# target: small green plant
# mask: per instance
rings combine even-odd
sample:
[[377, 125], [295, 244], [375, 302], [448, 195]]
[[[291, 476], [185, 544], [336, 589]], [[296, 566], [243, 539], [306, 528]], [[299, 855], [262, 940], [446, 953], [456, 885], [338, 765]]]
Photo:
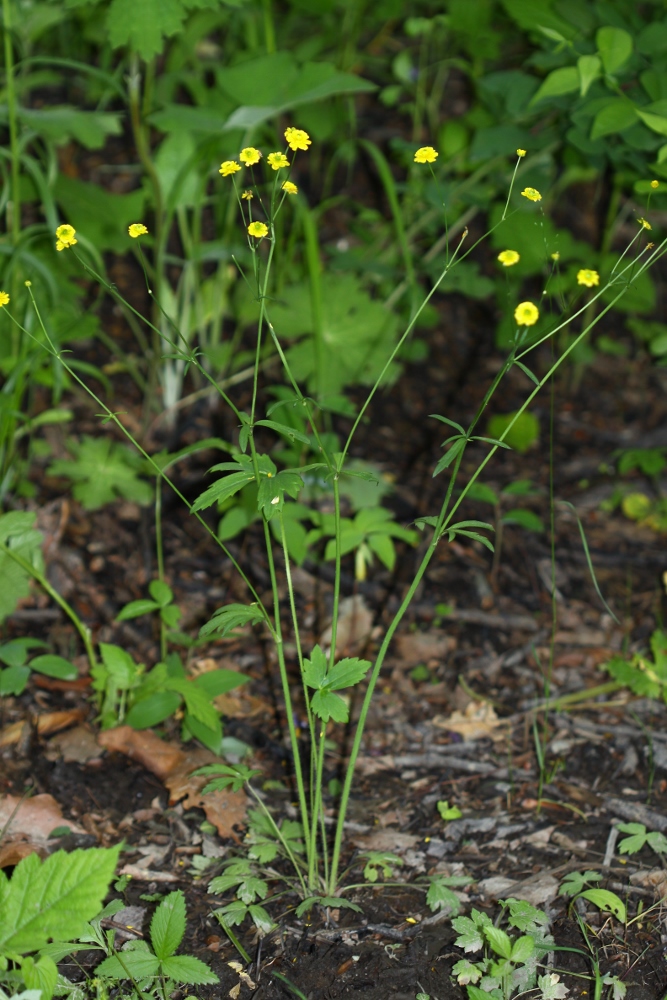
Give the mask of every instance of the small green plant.
[[109, 438], [84, 436], [80, 443], [73, 439], [68, 442], [68, 449], [74, 456], [70, 459], [59, 459], [51, 463], [48, 469], [49, 475], [65, 477], [73, 481], [73, 495], [88, 510], [94, 510], [120, 497], [141, 504], [149, 504], [154, 494], [149, 483], [138, 477], [146, 470], [142, 458], [126, 446], [113, 442]]
[[41, 654], [29, 660], [30, 650], [48, 648], [46, 643], [39, 640], [24, 638], [18, 638], [0, 645], [0, 661], [6, 665], [5, 669], [0, 669], [0, 697], [10, 695], [18, 696], [25, 690], [32, 671], [51, 677], [63, 680], [75, 680], [78, 676], [78, 670], [74, 664], [62, 657], [52, 654]]
[[[508, 1000], [517, 994], [539, 987], [543, 998], [562, 998], [567, 990], [552, 973], [538, 978], [538, 967], [542, 959], [555, 945], [549, 930], [550, 922], [548, 916], [525, 901], [510, 898], [500, 903], [502, 908], [499, 920], [495, 924], [485, 912], [473, 909], [470, 916], [458, 916], [451, 922], [458, 935], [454, 944], [468, 954], [482, 952], [482, 957], [474, 961], [468, 958], [462, 959], [455, 964], [452, 971], [459, 984], [466, 986], [469, 1000], [487, 1000], [490, 995], [496, 1000]], [[508, 928], [522, 932], [519, 937], [513, 936], [498, 925], [504, 921]]]
[[582, 898], [593, 904], [601, 911], [610, 913], [618, 919], [621, 923], [625, 924], [627, 919], [627, 913], [625, 905], [618, 895], [612, 891], [595, 887], [591, 887], [602, 880], [601, 874], [590, 870], [582, 873], [578, 872], [568, 873], [564, 878], [559, 889], [559, 895], [571, 898], [570, 910], [577, 899]]
[[645, 846], [649, 846], [656, 854], [661, 855], [667, 854], [667, 837], [662, 833], [658, 831], [647, 832], [645, 825], [638, 823], [617, 823], [617, 827], [620, 832], [628, 834], [619, 844], [618, 849], [620, 854], [635, 854]]
[[450, 806], [448, 800], [443, 801], [439, 801], [436, 803], [436, 807], [440, 816], [445, 823], [460, 818], [462, 815], [461, 810], [455, 806]]
[[176, 954], [185, 933], [186, 925], [185, 897], [180, 889], [168, 894], [157, 907], [151, 921], [150, 930], [150, 946], [143, 940], [129, 941], [123, 948], [103, 960], [96, 969], [96, 975], [115, 982], [130, 980], [139, 996], [154, 995], [167, 1000], [179, 984], [194, 985], [211, 985], [219, 982], [218, 977], [200, 960], [193, 956]]
[[602, 669], [606, 670], [620, 685], [629, 688], [636, 696], [660, 699], [667, 702], [667, 632], [656, 630], [650, 638], [651, 659], [648, 655], [636, 653], [630, 659], [618, 655], [602, 665]]

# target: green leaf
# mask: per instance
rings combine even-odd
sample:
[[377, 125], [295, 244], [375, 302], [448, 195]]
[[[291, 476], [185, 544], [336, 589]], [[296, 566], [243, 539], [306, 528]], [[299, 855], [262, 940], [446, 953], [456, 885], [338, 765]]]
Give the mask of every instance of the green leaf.
[[308, 446], [310, 445], [310, 439], [306, 434], [302, 433], [294, 428], [284, 424], [271, 420], [256, 420], [256, 426], [265, 426], [286, 437], [292, 442], [297, 440]]
[[100, 643], [100, 652], [103, 663], [109, 676], [120, 690], [129, 690], [137, 681], [139, 674], [139, 668], [127, 651], [114, 644]]
[[304, 681], [310, 687], [318, 689], [325, 685], [328, 666], [328, 661], [318, 644], [313, 649], [310, 659], [304, 659]]
[[438, 414], [429, 414], [430, 417], [446, 424], [459, 431], [461, 435], [465, 435], [465, 430], [461, 425], [450, 419], [445, 417]]
[[167, 958], [161, 964], [161, 970], [162, 974], [177, 983], [195, 985], [217, 984], [220, 978], [203, 962], [195, 957], [187, 955], [180, 955]]
[[182, 678], [170, 678], [165, 685], [168, 689], [181, 693], [185, 702], [187, 712], [210, 729], [215, 731], [219, 723], [219, 716], [208, 695], [202, 688], [194, 684], [191, 680]]
[[577, 895], [588, 885], [592, 882], [599, 882], [602, 878], [601, 873], [589, 870], [583, 873], [573, 872], [565, 874], [557, 895], [573, 896]]
[[217, 502], [221, 503], [235, 494], [254, 478], [254, 472], [240, 471], [231, 474], [220, 479], [199, 496], [192, 506], [192, 512], [205, 509]]
[[148, 589], [151, 596], [161, 607], [165, 607], [174, 600], [174, 595], [170, 587], [163, 581], [159, 579], [154, 579], [149, 585]]
[[334, 691], [353, 686], [359, 683], [365, 676], [371, 665], [370, 661], [357, 658], [344, 658], [333, 666], [327, 677], [327, 683], [329, 688]]
[[432, 912], [445, 910], [450, 914], [456, 915], [460, 912], [461, 906], [461, 902], [454, 892], [445, 884], [441, 877], [435, 876], [431, 880], [426, 899], [427, 904]]
[[54, 185], [54, 196], [66, 219], [100, 252], [107, 250], [119, 253], [126, 252], [131, 241], [126, 227], [144, 217], [145, 193], [142, 188], [125, 195], [116, 194], [95, 184], [82, 181], [59, 172]]
[[186, 916], [185, 898], [182, 890], [177, 890], [168, 894], [156, 909], [151, 921], [150, 931], [152, 944], [156, 957], [162, 961], [174, 954], [181, 942], [185, 932]]
[[146, 729], [158, 725], [178, 711], [181, 704], [181, 697], [177, 692], [163, 690], [135, 702], [127, 713], [124, 720], [125, 724], [137, 729]]
[[482, 925], [475, 918], [475, 914], [479, 915], [479, 911], [473, 909], [470, 916], [457, 917], [452, 920], [452, 926], [458, 932], [458, 936], [454, 942], [455, 946], [463, 949], [467, 953], [481, 951], [484, 945], [484, 939], [481, 929]]
[[636, 108], [636, 113], [644, 123], [648, 127], [657, 133], [664, 136], [667, 135], [667, 117], [651, 112], [645, 111], [640, 108]]
[[484, 927], [484, 933], [491, 947], [495, 953], [506, 959], [510, 959], [512, 948], [510, 939], [506, 932], [499, 928], [492, 925]]
[[504, 443], [522, 454], [526, 453], [539, 439], [539, 422], [536, 416], [530, 412], [526, 411], [517, 416], [515, 412], [502, 415], [495, 415], [489, 420], [488, 429], [490, 435], [495, 438], [502, 437]]
[[600, 77], [601, 63], [600, 58], [596, 55], [585, 55], [578, 58], [577, 63], [577, 68], [579, 76], [580, 86], [580, 96], [585, 97], [592, 83]]
[[336, 722], [343, 723], [348, 722], [349, 712], [348, 707], [344, 700], [338, 695], [327, 689], [321, 689], [316, 692], [311, 701], [311, 709], [316, 716], [326, 722], [332, 719]]
[[622, 29], [609, 26], [603, 26], [596, 32], [596, 43], [606, 73], [610, 75], [616, 72], [631, 56], [633, 49], [633, 42], [632, 37], [629, 33]]
[[53, 958], [47, 955], [41, 955], [36, 962], [31, 956], [25, 957], [21, 965], [21, 974], [28, 990], [41, 990], [41, 1000], [50, 1000], [56, 988], [58, 980], [58, 969]]
[[497, 493], [491, 487], [476, 480], [468, 489], [466, 495], [468, 499], [480, 502], [485, 502], [495, 506], [499, 501]]
[[18, 117], [26, 127], [58, 145], [62, 145], [73, 139], [89, 149], [98, 149], [104, 146], [108, 135], [119, 135], [122, 131], [120, 115], [108, 112], [85, 111], [72, 106], [51, 106], [47, 108], [19, 108]]
[[263, 512], [266, 520], [270, 520], [275, 514], [282, 511], [286, 493], [295, 499], [303, 487], [303, 480], [299, 474], [291, 471], [284, 470], [271, 477], [263, 477], [259, 485], [257, 502], [258, 510]]
[[93, 848], [68, 852], [58, 851], [42, 862], [35, 853], [22, 860], [15, 868], [11, 878], [0, 882], [0, 953], [12, 952], [20, 954], [39, 950], [51, 940], [66, 941], [78, 938], [84, 933], [87, 924], [99, 911], [114, 873], [120, 849], [120, 845], [109, 849]]
[[50, 654], [46, 654], [37, 657], [30, 661], [30, 669], [38, 672], [44, 675], [64, 680], [75, 680], [78, 676], [78, 671], [74, 664], [60, 656]]
[[626, 911], [625, 906], [621, 899], [615, 893], [608, 890], [600, 889], [592, 889], [581, 892], [579, 896], [591, 901], [599, 910], [612, 913], [622, 923], [626, 923]]
[[149, 978], [157, 975], [159, 968], [159, 961], [154, 955], [147, 951], [139, 951], [125, 950], [120, 953], [120, 958], [112, 956], [102, 961], [95, 969], [96, 975], [115, 980], [127, 980], [131, 977], [138, 980]]
[[531, 106], [545, 98], [560, 96], [564, 94], [576, 91], [580, 89], [580, 77], [578, 69], [574, 67], [563, 67], [550, 72], [537, 91], [530, 102]]
[[19, 696], [25, 689], [28, 683], [30, 676], [30, 668], [25, 665], [21, 666], [13, 666], [1, 671], [0, 672], [0, 696], [4, 697], [12, 695]]
[[510, 957], [512, 962], [516, 964], [525, 964], [535, 951], [535, 942], [533, 937], [529, 935], [523, 935], [513, 942]]
[[452, 464], [456, 458], [466, 445], [467, 439], [464, 437], [454, 439], [452, 444], [448, 451], [442, 457], [437, 463], [433, 473], [433, 477], [437, 476], [438, 474]]
[[199, 636], [204, 637], [218, 632], [223, 638], [235, 629], [244, 625], [251, 625], [256, 624], [264, 620], [263, 613], [257, 604], [250, 605], [230, 604], [216, 610], [212, 618], [200, 629]]
[[155, 601], [147, 599], [139, 599], [128, 603], [123, 607], [116, 617], [115, 621], [126, 621], [155, 611], [159, 609], [160, 605]]
[[520, 526], [528, 530], [538, 533], [545, 532], [544, 523], [538, 515], [531, 511], [523, 509], [513, 509], [506, 512], [501, 519], [503, 524], [511, 524]]
[[152, 486], [138, 478], [137, 471], [143, 467], [142, 460], [132, 451], [106, 437], [94, 438], [85, 435], [80, 444], [73, 440], [67, 444], [74, 457], [68, 460], [61, 459], [51, 463], [47, 471], [49, 475], [62, 476], [74, 481], [73, 495], [88, 510], [97, 509], [119, 497], [142, 504], [148, 504], [153, 496]]
[[514, 360], [514, 365], [521, 369], [534, 384], [539, 385], [539, 380], [531, 370], [525, 365], [522, 362]]
[[26, 664], [29, 650], [36, 648], [48, 648], [48, 644], [40, 640], [25, 638], [18, 638], [5, 643], [0, 646], [0, 662], [4, 663], [8, 666], [22, 666]]
[[637, 122], [638, 108], [627, 98], [614, 98], [607, 103], [595, 116], [589, 138], [593, 141], [608, 135], [623, 131]]
[[181, 29], [186, 13], [183, 3], [178, 0], [112, 0], [107, 16], [107, 27], [112, 47], [127, 46], [130, 50], [134, 50], [147, 62], [162, 52], [165, 38], [174, 35]]
[[[41, 546], [44, 536], [33, 528], [37, 516], [33, 513], [13, 511], [0, 516], [0, 544], [11, 550], [37, 568], [41, 566]], [[0, 622], [15, 610], [19, 600], [29, 594], [30, 584], [30, 575], [9, 556], [6, 551], [0, 550], [0, 579], [3, 583], [0, 587]]]
[[193, 682], [205, 692], [209, 698], [214, 698], [248, 682], [251, 678], [234, 670], [222, 669], [216, 669], [198, 675]]

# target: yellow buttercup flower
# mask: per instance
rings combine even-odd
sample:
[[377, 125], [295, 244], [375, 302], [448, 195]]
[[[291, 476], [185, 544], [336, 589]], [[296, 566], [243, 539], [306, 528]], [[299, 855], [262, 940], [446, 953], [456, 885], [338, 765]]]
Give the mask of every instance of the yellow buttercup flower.
[[267, 156], [267, 161], [273, 170], [276, 171], [282, 168], [289, 166], [289, 162], [283, 152], [273, 152]]
[[254, 147], [246, 147], [239, 153], [239, 160], [247, 166], [251, 166], [258, 163], [260, 160], [262, 155], [260, 151]]
[[512, 266], [518, 263], [520, 259], [519, 253], [513, 250], [503, 250], [499, 255], [497, 259], [506, 267]]
[[525, 157], [526, 153], [525, 149], [518, 148], [516, 151], [517, 157], [521, 158]]
[[130, 237], [135, 239], [143, 235], [148, 234], [148, 230], [146, 226], [139, 223], [135, 223], [128, 226], [128, 232]]
[[537, 189], [530, 187], [526, 187], [521, 193], [521, 195], [530, 200], [534, 202], [540, 201], [542, 197], [540, 193]]
[[56, 230], [56, 235], [57, 239], [56, 244], [56, 250], [61, 251], [74, 245], [78, 242], [75, 237], [75, 231], [74, 227], [68, 224], [60, 225]]
[[527, 301], [519, 304], [515, 309], [514, 316], [516, 321], [519, 326], [530, 326], [534, 325], [539, 317], [539, 309], [531, 302]]
[[432, 146], [426, 146], [418, 149], [414, 155], [414, 162], [419, 163], [434, 163], [439, 154]]
[[247, 230], [250, 235], [257, 238], [265, 237], [268, 233], [268, 228], [265, 223], [257, 222], [253, 222], [248, 225]]
[[244, 200], [251, 200], [254, 196], [252, 191], [248, 190], [247, 190], [242, 193], [241, 198]]
[[311, 144], [311, 140], [307, 132], [289, 126], [285, 131], [284, 135], [289, 147], [294, 151], [300, 150], [307, 151]]
[[4, 291], [0, 291], [0, 307], [4, 307], [6, 305], [10, 302], [10, 297], [8, 293]]
[[240, 164], [233, 160], [227, 160], [222, 162], [219, 169], [219, 173], [224, 177], [232, 175], [241, 170]]
[[650, 230], [652, 229], [652, 225], [644, 218], [643, 217], [639, 217], [637, 221], [644, 229]]
[[560, 253], [557, 251], [551, 254], [551, 259], [555, 261], [555, 262], [559, 261], [560, 257]]
[[659, 186], [659, 181], [655, 179], [650, 182], [650, 187], [656, 190]]
[[577, 283], [590, 288], [599, 285], [599, 275], [597, 271], [589, 269], [580, 269], [577, 274]]
[[295, 195], [298, 191], [297, 185], [290, 181], [285, 181], [282, 186], [282, 190], [284, 190], [287, 194], [291, 195]]

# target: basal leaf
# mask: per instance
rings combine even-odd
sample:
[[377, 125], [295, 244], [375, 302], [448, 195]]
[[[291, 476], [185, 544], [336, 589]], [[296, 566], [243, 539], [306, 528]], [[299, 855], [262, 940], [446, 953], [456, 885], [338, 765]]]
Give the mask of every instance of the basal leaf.
[[163, 975], [177, 983], [195, 985], [215, 984], [219, 982], [217, 975], [203, 962], [195, 957], [187, 955], [170, 956], [160, 964]]
[[178, 0], [112, 0], [107, 16], [107, 26], [112, 47], [126, 46], [131, 50], [135, 50], [146, 62], [163, 51], [165, 38], [176, 34], [181, 28], [186, 15], [184, 5]]

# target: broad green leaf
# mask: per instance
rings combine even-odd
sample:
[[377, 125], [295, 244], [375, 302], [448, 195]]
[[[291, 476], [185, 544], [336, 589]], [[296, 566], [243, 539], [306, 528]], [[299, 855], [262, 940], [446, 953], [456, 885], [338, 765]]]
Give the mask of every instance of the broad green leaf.
[[564, 877], [558, 892], [558, 895], [572, 896], [577, 895], [588, 885], [592, 882], [599, 882], [602, 878], [601, 874], [592, 870], [588, 870], [582, 873], [576, 872], [567, 873]]
[[112, 0], [107, 15], [107, 26], [112, 47], [126, 46], [135, 51], [147, 62], [162, 52], [165, 38], [176, 34], [181, 28], [186, 15], [185, 5], [179, 0]]
[[100, 251], [108, 250], [120, 253], [125, 252], [132, 241], [128, 235], [127, 226], [143, 217], [145, 193], [142, 188], [125, 195], [116, 194], [92, 183], [69, 177], [60, 171], [53, 188], [55, 198], [62, 210], [64, 217]]
[[250, 605], [230, 604], [216, 610], [212, 618], [200, 629], [199, 636], [204, 637], [213, 633], [219, 633], [223, 638], [235, 629], [244, 625], [256, 624], [264, 620], [263, 613], [257, 604]]
[[0, 883], [0, 953], [12, 952], [22, 954], [39, 950], [51, 940], [66, 941], [75, 939], [84, 933], [87, 924], [99, 911], [116, 867], [120, 846], [108, 849], [93, 848], [68, 852], [58, 851], [42, 862], [35, 853], [19, 862], [10, 879]]
[[120, 958], [112, 956], [102, 961], [95, 969], [95, 975], [115, 980], [127, 980], [131, 977], [138, 980], [149, 978], [157, 975], [159, 968], [159, 961], [154, 955], [147, 951], [135, 951], [125, 950], [120, 953]]
[[577, 61], [577, 67], [579, 76], [580, 88], [580, 96], [585, 97], [592, 83], [600, 77], [601, 63], [600, 58], [596, 55], [583, 55]]
[[348, 721], [349, 713], [349, 709], [346, 703], [340, 696], [325, 688], [317, 691], [311, 701], [311, 709], [316, 716], [326, 722], [332, 719], [336, 722], [343, 723]]
[[538, 515], [531, 511], [523, 509], [514, 509], [506, 512], [502, 517], [502, 523], [517, 525], [534, 532], [540, 533], [545, 530], [543, 521]]
[[427, 904], [432, 912], [447, 910], [450, 914], [455, 915], [459, 913], [461, 908], [461, 902], [451, 888], [445, 885], [442, 880], [435, 877], [431, 881], [427, 894], [426, 899]]
[[613, 98], [596, 114], [590, 134], [591, 141], [612, 134], [623, 131], [636, 123], [638, 110], [631, 100], [624, 98]]
[[155, 168], [161, 185], [164, 201], [170, 209], [187, 208], [193, 207], [197, 202], [200, 184], [196, 168], [196, 155], [197, 149], [195, 141], [189, 130], [181, 130], [167, 135], [161, 143], [154, 158]]
[[18, 117], [29, 128], [60, 146], [73, 139], [89, 149], [100, 149], [104, 144], [108, 135], [119, 135], [122, 131], [120, 117], [117, 113], [86, 111], [70, 106], [53, 106], [46, 108], [20, 108]]
[[40, 640], [27, 638], [18, 638], [0, 645], [0, 662], [4, 663], [8, 666], [20, 666], [25, 665], [27, 660], [29, 651], [35, 648], [48, 648], [48, 644]]
[[466, 497], [471, 500], [485, 502], [495, 506], [499, 501], [497, 493], [490, 487], [483, 483], [476, 481], [467, 489]]
[[203, 962], [195, 957], [187, 955], [170, 956], [161, 963], [161, 971], [163, 975], [177, 983], [195, 985], [217, 984], [220, 978]]
[[333, 666], [327, 677], [327, 686], [333, 691], [353, 686], [361, 681], [371, 667], [370, 661], [357, 658], [344, 658]]
[[151, 941], [155, 954], [159, 960], [163, 961], [174, 954], [181, 942], [185, 932], [186, 920], [185, 896], [181, 890], [176, 890], [165, 897], [157, 908], [152, 918], [150, 927]]
[[100, 643], [100, 652], [104, 666], [116, 685], [122, 690], [127, 690], [135, 684], [139, 675], [139, 669], [128, 652], [114, 644]]
[[523, 935], [513, 942], [510, 956], [513, 963], [518, 964], [525, 964], [534, 952], [535, 948], [535, 942], [533, 937], [529, 935]]
[[220, 755], [222, 751], [223, 741], [222, 725], [219, 716], [211, 716], [209, 725], [202, 722], [187, 711], [184, 714], [181, 737], [184, 742], [193, 737], [198, 740], [216, 755]]
[[617, 71], [631, 56], [633, 49], [633, 42], [632, 37], [629, 33], [622, 29], [609, 26], [603, 26], [596, 32], [596, 43], [606, 73], [611, 75]]
[[388, 534], [378, 533], [373, 533], [367, 537], [367, 543], [370, 548], [388, 570], [392, 571], [394, 567], [396, 558], [396, 552], [395, 547], [391, 538]]
[[531, 100], [531, 106], [546, 98], [560, 96], [564, 94], [579, 90], [581, 84], [579, 70], [574, 67], [562, 67], [549, 73]]
[[540, 4], [532, 0], [502, 0], [502, 4], [507, 12], [517, 23], [521, 28], [531, 31], [538, 31], [556, 40], [573, 39], [578, 33], [577, 27], [553, 11], [550, 0], [541, 0]]
[[306, 434], [302, 433], [294, 428], [284, 424], [271, 420], [258, 420], [255, 425], [269, 427], [269, 428], [293, 441], [297, 440], [308, 446], [310, 445], [310, 439]]
[[248, 907], [248, 912], [253, 922], [262, 935], [268, 935], [276, 926], [265, 909], [258, 904], [253, 904]]
[[21, 965], [21, 974], [28, 990], [41, 990], [41, 1000], [50, 1000], [55, 990], [58, 979], [58, 969], [52, 957], [42, 954], [36, 962], [31, 956], [25, 957]]
[[20, 666], [16, 665], [0, 671], [0, 696], [5, 697], [12, 695], [19, 696], [25, 689], [28, 683], [30, 676], [30, 668], [26, 665]]
[[492, 925], [484, 928], [485, 935], [491, 947], [495, 953], [506, 959], [510, 959], [512, 948], [510, 939], [506, 932], [499, 928]]
[[123, 607], [116, 617], [115, 621], [125, 621], [159, 610], [160, 605], [156, 601], [147, 599], [139, 599], [128, 603]]
[[222, 502], [235, 494], [255, 477], [252, 472], [238, 471], [220, 479], [200, 495], [192, 506], [192, 512], [205, 509], [217, 502]]
[[489, 421], [488, 428], [489, 434], [495, 438], [502, 438], [504, 443], [522, 454], [526, 453], [539, 439], [539, 422], [536, 416], [526, 410], [518, 416], [514, 413], [493, 416]]
[[269, 520], [277, 513], [282, 512], [284, 502], [286, 494], [296, 499], [303, 486], [303, 481], [300, 475], [295, 472], [284, 470], [271, 477], [263, 477], [259, 485], [257, 503], [258, 509], [264, 513], [265, 518]]
[[506, 901], [509, 908], [509, 922], [512, 926], [525, 933], [534, 935], [550, 926], [550, 922], [548, 915], [525, 900], [511, 898]]
[[183, 697], [188, 712], [196, 719], [214, 731], [217, 727], [220, 718], [207, 693], [188, 679], [176, 678], [170, 678], [166, 685], [169, 689], [180, 693]]
[[214, 698], [248, 682], [250, 678], [234, 670], [222, 669], [217, 669], [197, 675], [193, 682], [205, 692], [209, 698]]
[[326, 684], [326, 678], [328, 667], [328, 660], [318, 644], [313, 649], [310, 659], [304, 659], [304, 679], [307, 685], [310, 687], [319, 689]]
[[177, 692], [163, 690], [135, 702], [126, 715], [124, 720], [125, 724], [137, 729], [146, 729], [157, 725], [173, 715], [179, 708], [181, 704], [181, 697]]
[[[41, 554], [42, 534], [33, 529], [36, 517], [34, 513], [14, 511], [0, 515], [0, 544], [8, 548], [37, 568], [41, 567], [42, 559]], [[3, 583], [0, 587], [0, 622], [15, 610], [19, 600], [29, 594], [30, 582], [30, 574], [20, 566], [4, 551], [0, 548], [0, 579]]]
[[[463, 949], [466, 953], [480, 951], [484, 945], [484, 938], [479, 924], [473, 919], [473, 915], [470, 916], [457, 917], [452, 920], [452, 926], [458, 932], [458, 936], [454, 942], [455, 946]], [[473, 914], [478, 911], [473, 910]]]
[[164, 581], [156, 579], [151, 581], [148, 588], [151, 596], [161, 607], [164, 607], [173, 601], [174, 595], [170, 587]]
[[64, 680], [75, 680], [78, 676], [78, 670], [71, 662], [62, 657], [51, 654], [46, 654], [36, 657], [30, 661], [30, 668], [44, 675]]
[[590, 901], [600, 910], [612, 913], [622, 923], [626, 923], [626, 911], [625, 906], [621, 899], [613, 892], [603, 889], [590, 889], [582, 892], [580, 896]]
[[641, 119], [645, 125], [655, 132], [663, 136], [667, 135], [667, 117], [665, 116], [642, 110], [641, 108], [636, 108], [636, 113]]

